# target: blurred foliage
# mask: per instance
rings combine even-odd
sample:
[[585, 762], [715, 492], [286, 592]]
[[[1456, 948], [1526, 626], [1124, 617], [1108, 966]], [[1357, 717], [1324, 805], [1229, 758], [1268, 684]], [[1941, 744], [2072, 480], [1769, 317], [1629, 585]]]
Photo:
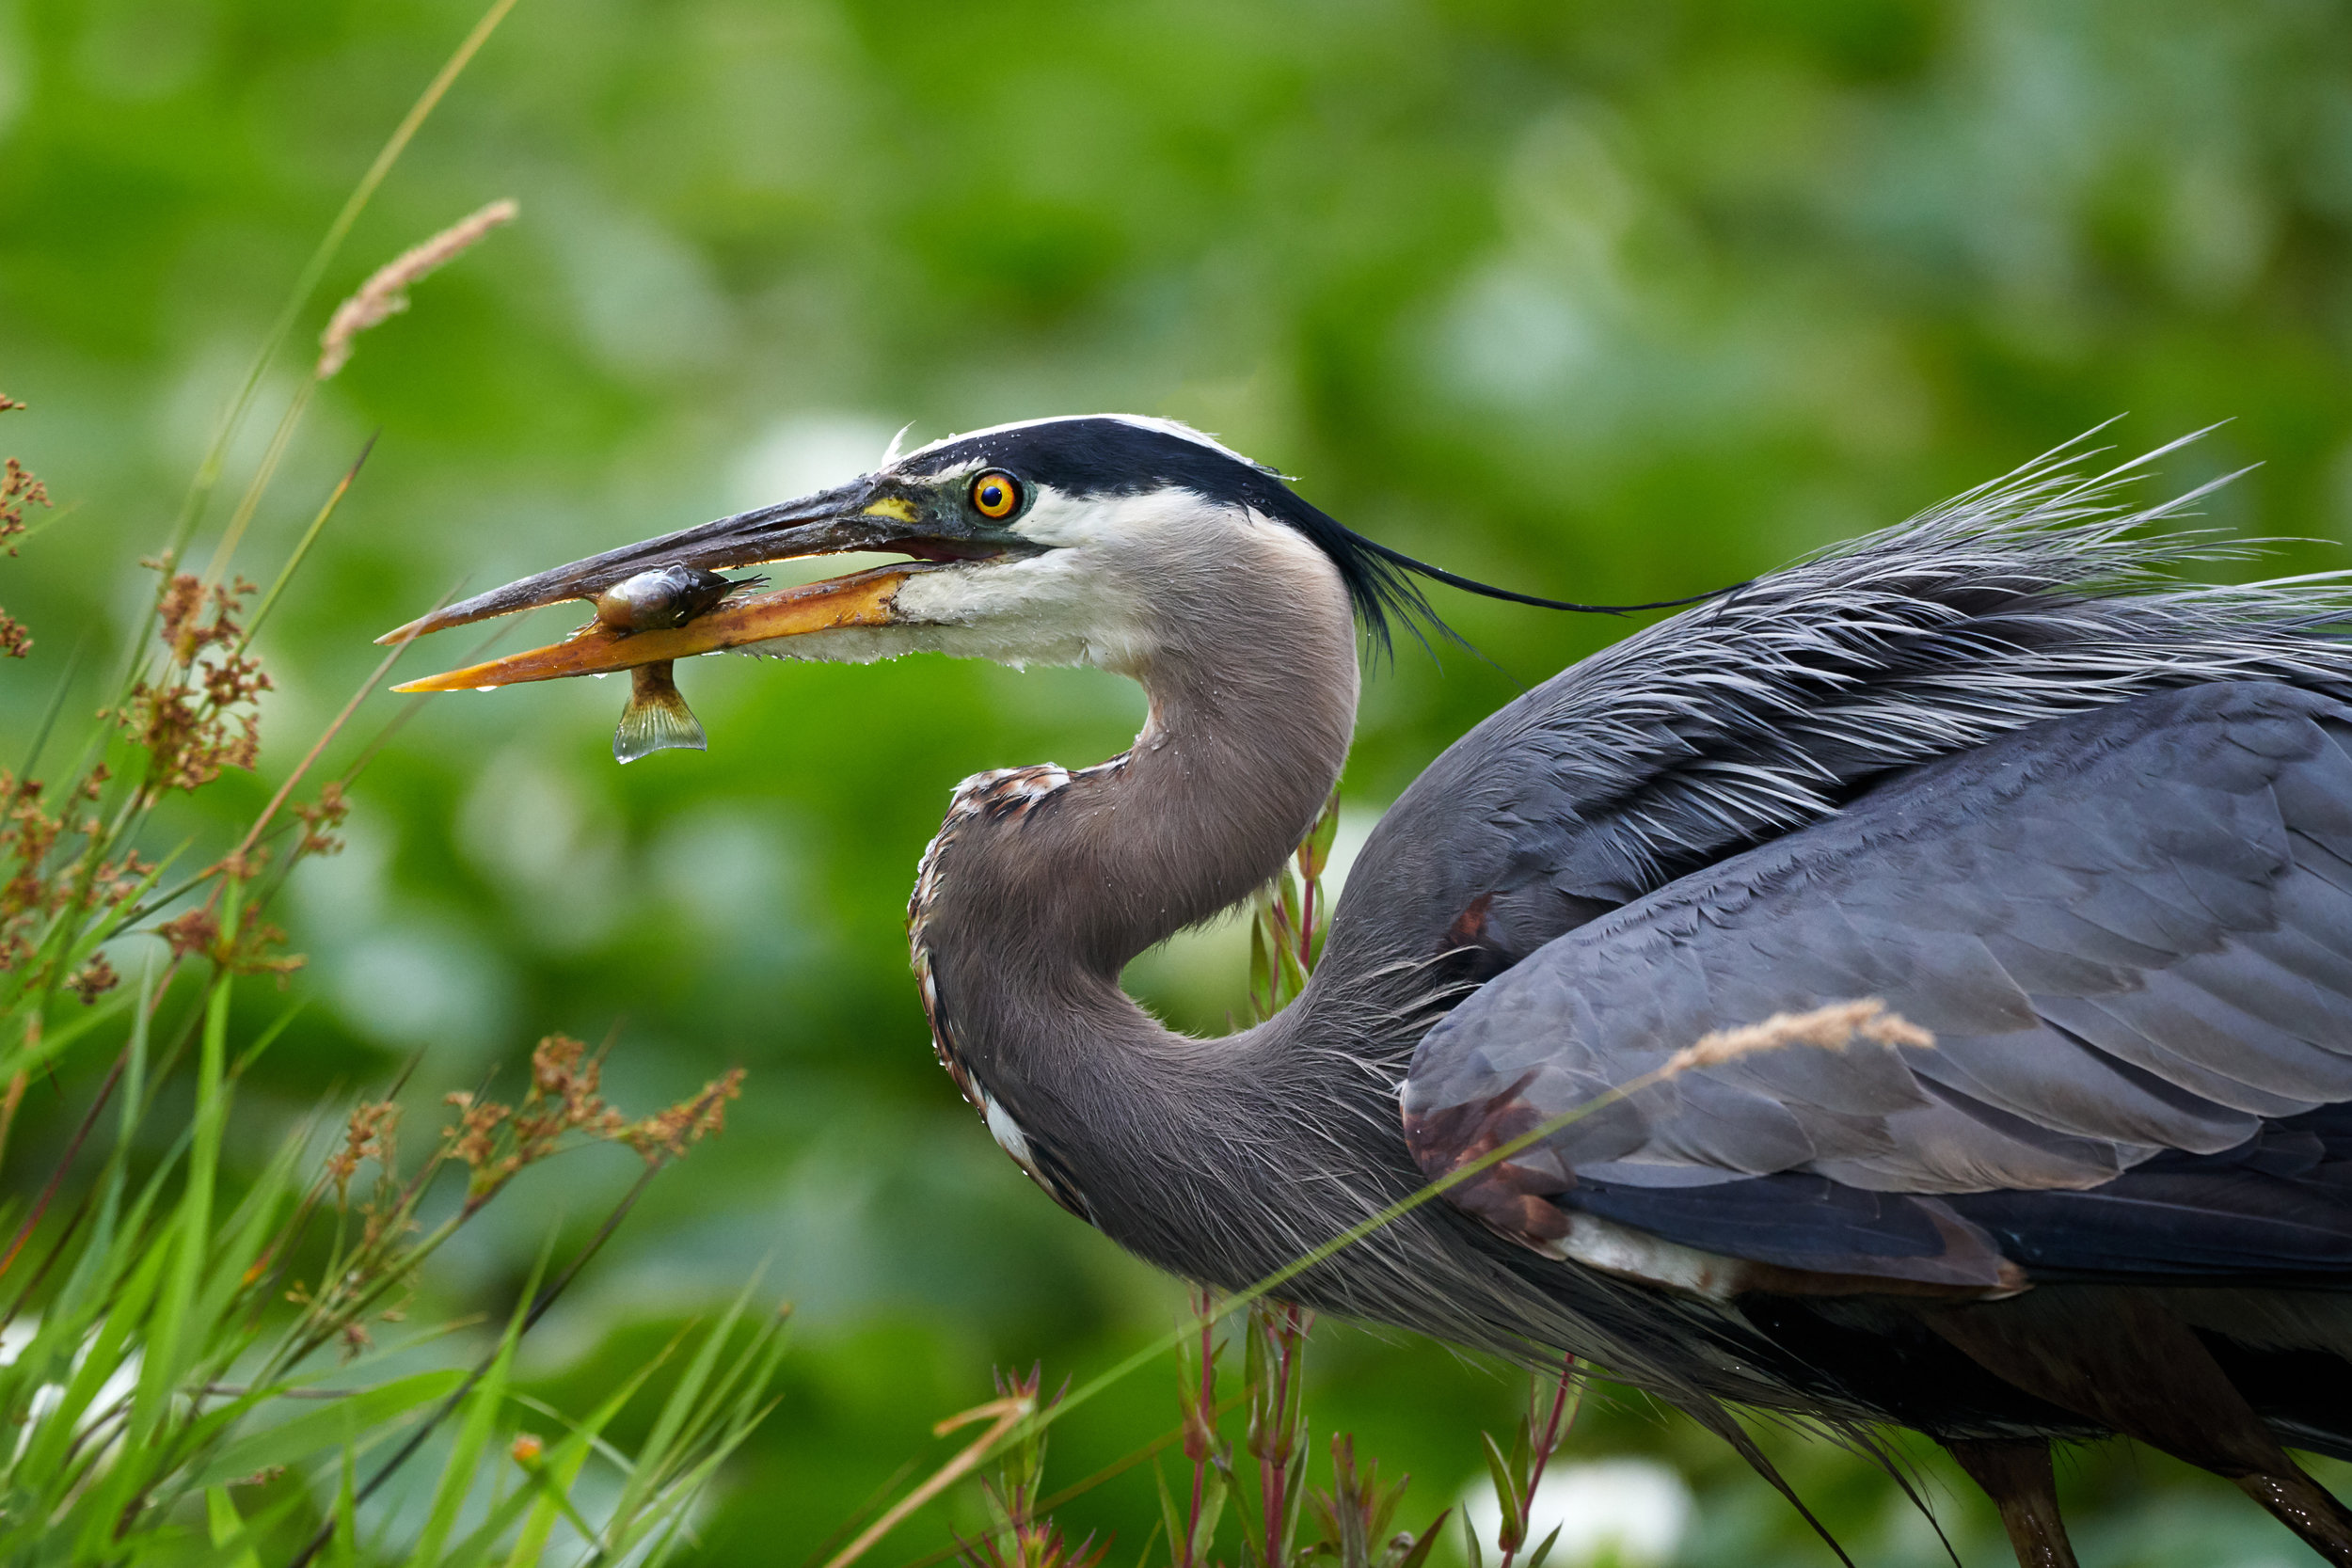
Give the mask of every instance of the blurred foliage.
[[[2173, 487], [2259, 462], [2207, 509], [2225, 530], [2340, 541], [2352, 486], [2352, 16], [2322, 0], [1797, 0], [1607, 6], [1548, 0], [525, 0], [419, 136], [309, 307], [304, 334], [380, 261], [492, 198], [515, 197], [522, 216], [416, 291], [320, 397], [240, 557], [272, 571], [369, 434], [375, 452], [259, 643], [271, 670], [261, 771], [163, 809], [157, 843], [225, 841], [373, 663], [369, 639], [442, 595], [846, 477], [910, 420], [917, 437], [1031, 415], [1112, 407], [1186, 418], [1284, 469], [1351, 525], [1464, 573], [1582, 600], [1650, 600], [1733, 580], [1979, 482], [2115, 413], [2126, 447], [2234, 420], [2164, 467]], [[734, 1064], [752, 1069], [728, 1135], [653, 1189], [606, 1257], [525, 1345], [517, 1376], [577, 1409], [757, 1268], [801, 1303], [803, 1338], [705, 1537], [711, 1561], [798, 1561], [987, 1386], [991, 1362], [1086, 1375], [1182, 1312], [1181, 1294], [1036, 1197], [933, 1068], [901, 955], [904, 888], [954, 781], [982, 767], [1105, 756], [1133, 734], [1140, 700], [1110, 676], [911, 662], [835, 671], [704, 659], [681, 673], [714, 748], [613, 768], [609, 683], [435, 701], [396, 731], [355, 790], [347, 852], [300, 868], [285, 912], [311, 1002], [246, 1085], [227, 1155], [259, 1160], [329, 1085], [380, 1086], [418, 1052], [417, 1096], [471, 1086], [543, 1032], [619, 1037], [611, 1087], [632, 1103], [677, 1100]], [[144, 573], [220, 409], [342, 194], [476, 12], [462, 0], [0, 0], [0, 388], [30, 404], [5, 432], [56, 501], [0, 581], [37, 645], [0, 668], [0, 746], [9, 766], [78, 650], [71, 700], [94, 707], [139, 627]], [[1448, 595], [1442, 607], [1486, 657], [1406, 649], [1370, 682], [1331, 879], [1385, 801], [1476, 716], [1621, 629]], [[1426, 1517], [1482, 1469], [1477, 1430], [1508, 1431], [1517, 1384], [1439, 1350], [1323, 1324], [1311, 1365], [1315, 1436], [1349, 1429]], [[2107, 1564], [2288, 1561], [2292, 1544], [2222, 1485], [2144, 1453], [2074, 1462], [2085, 1558]], [[1785, 1507], [1683, 1422], [1596, 1398], [1561, 1458], [1651, 1452], [1679, 1466], [1700, 1497], [1686, 1561], [1826, 1561]], [[632, 1180], [633, 1156], [593, 1148], [533, 1170], [436, 1258], [441, 1308], [494, 1308], [517, 1291], [550, 1224], [582, 1233]], [[1778, 1442], [1795, 1481], [1869, 1561], [1938, 1561], [1935, 1539], [1881, 1474], [1836, 1450]], [[1246, 1006], [1247, 941], [1235, 926], [1139, 962], [1136, 986], [1178, 1021], [1213, 1029]], [[1057, 1427], [1057, 1485], [1168, 1430], [1166, 1385], [1142, 1377]], [[90, 1055], [33, 1089], [0, 1181], [19, 1190], [53, 1161], [105, 1064]], [[1065, 1528], [1140, 1550], [1158, 1500], [1138, 1470], [1057, 1512]], [[1969, 1562], [2001, 1560], [1990, 1514], [1931, 1463], [1931, 1495]], [[870, 1560], [904, 1560], [986, 1518], [976, 1492], [917, 1516]], [[310, 361], [298, 337], [230, 466], [233, 495]], [[2280, 572], [2341, 563], [2326, 543], [2282, 548]], [[458, 632], [402, 666], [453, 661], [472, 645]]]

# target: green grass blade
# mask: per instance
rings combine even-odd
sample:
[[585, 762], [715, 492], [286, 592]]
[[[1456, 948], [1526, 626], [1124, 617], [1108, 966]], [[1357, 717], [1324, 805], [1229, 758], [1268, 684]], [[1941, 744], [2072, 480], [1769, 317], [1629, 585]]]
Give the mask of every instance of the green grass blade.
[[371, 435], [356, 458], [333, 488], [248, 620], [236, 649], [241, 653], [250, 642], [344, 498], [373, 448], [377, 436]]
[[23, 765], [16, 776], [20, 780], [31, 778], [63, 709], [72, 682], [78, 673], [88, 643], [88, 635], [86, 631], [74, 643], [41, 717], [36, 727]]
[[[45, 1024], [38, 1049], [12, 1053], [6, 1062], [6, 1076], [17, 1073], [38, 1074], [62, 1055], [66, 1049], [81, 1037], [119, 1019], [134, 999], [130, 994], [120, 990], [68, 1014], [63, 1021]], [[63, 961], [68, 968], [77, 967], [70, 958]]]
[[494, 1507], [485, 1522], [444, 1558], [445, 1568], [465, 1568], [487, 1560], [501, 1534], [529, 1505], [529, 1512], [507, 1562], [516, 1565], [538, 1562], [557, 1517], [568, 1520], [584, 1543], [595, 1543], [596, 1532], [573, 1506], [568, 1494], [587, 1458], [600, 1445], [600, 1433], [677, 1348], [675, 1340], [647, 1361], [581, 1423], [571, 1424], [568, 1434], [526, 1472], [529, 1483], [514, 1497]]
[[525, 1291], [521, 1293], [496, 1353], [467, 1400], [465, 1419], [438, 1483], [428, 1522], [412, 1554], [413, 1560], [424, 1564], [437, 1560], [463, 1504], [473, 1489], [482, 1452], [488, 1443], [496, 1415], [504, 1399], [513, 1360], [545, 1271], [545, 1254]]
[[613, 1510], [614, 1520], [628, 1520], [656, 1486], [710, 1375], [720, 1353], [750, 1300], [757, 1282], [755, 1276], [739, 1294], [710, 1332], [666, 1401], [640, 1452], [638, 1464]]
[[195, 1486], [217, 1485], [277, 1465], [291, 1467], [332, 1448], [349, 1449], [364, 1435], [377, 1434], [412, 1413], [447, 1399], [465, 1380], [463, 1369], [446, 1369], [418, 1373], [357, 1393], [226, 1444], [192, 1481]]
[[628, 1380], [626, 1385], [544, 1457], [532, 1478], [538, 1497], [507, 1560], [510, 1568], [528, 1568], [540, 1560], [557, 1518], [567, 1518], [585, 1543], [595, 1543], [598, 1532], [576, 1513], [568, 1495], [593, 1450], [598, 1434], [671, 1353], [667, 1347]]
[[243, 1520], [227, 1539], [218, 1541], [169, 1527], [136, 1532], [110, 1544], [103, 1555], [74, 1559], [75, 1562], [127, 1564], [131, 1568], [245, 1568], [258, 1562], [258, 1546], [305, 1501], [299, 1496], [284, 1498], [255, 1516]]
[[622, 1560], [658, 1526], [678, 1527], [694, 1498], [774, 1405], [772, 1401], [751, 1421], [710, 1449], [701, 1461], [682, 1473], [659, 1494], [642, 1518], [624, 1528], [617, 1523], [607, 1528], [606, 1538], [597, 1556], [599, 1560]]
[[[204, 1014], [188, 1172], [181, 1203], [172, 1222], [172, 1269], [149, 1335], [149, 1346], [135, 1401], [129, 1438], [135, 1447], [150, 1444], [168, 1414], [170, 1398], [194, 1354], [188, 1348], [205, 1326], [194, 1321], [193, 1307], [212, 1243], [212, 1215], [226, 1109], [225, 1072], [230, 989], [227, 975], [215, 977]], [[232, 923], [239, 911], [231, 898], [226, 914]]]
[[[213, 1486], [205, 1494], [209, 1530], [212, 1544], [215, 1548], [233, 1548], [243, 1543], [248, 1532], [245, 1522], [223, 1486]], [[261, 1568], [260, 1556], [247, 1545], [230, 1560], [230, 1568]]]
[[330, 1543], [330, 1562], [336, 1568], [349, 1568], [358, 1561], [356, 1481], [357, 1457], [353, 1447], [346, 1443], [340, 1457], [338, 1487]]
[[[74, 1429], [113, 1370], [123, 1363], [135, 1327], [142, 1321], [159, 1280], [167, 1255], [159, 1251], [150, 1254], [131, 1275], [118, 1297], [99, 1321], [87, 1352], [54, 1406], [37, 1429], [17, 1471], [20, 1475], [44, 1478], [56, 1476], [61, 1469]], [[61, 1324], [54, 1332], [46, 1322], [39, 1338], [67, 1338], [67, 1325]], [[61, 1365], [72, 1355], [80, 1337], [76, 1334], [55, 1358]]]

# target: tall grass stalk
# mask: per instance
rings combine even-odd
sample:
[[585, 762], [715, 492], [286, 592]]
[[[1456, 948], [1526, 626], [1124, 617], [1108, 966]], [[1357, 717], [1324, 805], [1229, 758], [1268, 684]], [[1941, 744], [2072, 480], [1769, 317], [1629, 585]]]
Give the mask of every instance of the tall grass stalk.
[[[234, 554], [291, 447], [324, 363], [286, 410], [201, 578], [176, 571], [258, 386], [352, 226], [425, 119], [515, 2], [496, 0], [413, 106], [330, 225], [216, 430], [159, 559], [160, 581], [96, 725], [54, 787], [35, 777], [82, 664], [70, 659], [17, 771], [0, 783], [0, 1160], [34, 1080], [57, 1075], [95, 1045], [112, 1053], [58, 1154], [24, 1197], [0, 1197], [8, 1241], [0, 1254], [0, 1558], [29, 1562], [538, 1562], [560, 1546], [589, 1560], [653, 1560], [685, 1543], [698, 1499], [768, 1409], [785, 1317], [750, 1311], [750, 1288], [714, 1325], [686, 1333], [577, 1421], [521, 1400], [513, 1385], [517, 1344], [613, 1230], [649, 1177], [720, 1126], [738, 1074], [665, 1111], [632, 1119], [601, 1098], [601, 1057], [558, 1036], [540, 1042], [519, 1101], [460, 1097], [418, 1160], [399, 1157], [400, 1103], [389, 1097], [353, 1108], [322, 1165], [315, 1146], [333, 1117], [314, 1116], [251, 1170], [230, 1159], [228, 1133], [243, 1077], [294, 1015], [255, 1016], [256, 979], [286, 980], [299, 967], [267, 912], [294, 864], [336, 850], [353, 769], [320, 783], [311, 777], [385, 671], [370, 675], [226, 852], [150, 846], [156, 807], [258, 762], [263, 671], [251, 641], [358, 476], [357, 461], [325, 499], [252, 616]], [[622, 1144], [644, 1157], [644, 1176], [566, 1267], [521, 1297], [475, 1365], [415, 1368], [453, 1330], [406, 1328], [408, 1302], [428, 1259], [531, 1164], [591, 1140]], [[370, 1497], [452, 1421], [421, 1518], [370, 1512]], [[659, 1368], [682, 1363], [635, 1455], [622, 1455], [601, 1434]], [[10, 458], [0, 544], [20, 544], [24, 507], [48, 502], [37, 478]], [[184, 1123], [160, 1120], [177, 1083], [193, 1095]], [[6, 654], [30, 653], [30, 632], [8, 618]], [[561, 1430], [548, 1438], [520, 1430], [528, 1410]]]
[[299, 275], [218, 424], [198, 467], [163, 557], [175, 561], [196, 531], [228, 453], [267, 372], [358, 220], [415, 136], [457, 79], [515, 7], [516, 0], [493, 0], [417, 98], [347, 197]]
[[[231, 1172], [225, 1142], [239, 1082], [294, 1015], [246, 1023], [249, 979], [294, 970], [264, 913], [288, 864], [333, 849], [345, 805], [334, 784], [288, 814], [300, 833], [274, 830], [296, 784], [355, 712], [366, 682], [227, 855], [168, 892], [127, 847], [167, 790], [200, 795], [259, 746], [250, 703], [266, 680], [245, 648], [236, 587], [205, 594], [183, 575], [161, 587], [159, 681], [139, 680], [92, 739], [69, 788], [52, 795], [24, 774], [0, 780], [12, 874], [0, 908], [0, 998], [12, 1117], [30, 1072], [62, 1067], [69, 1047], [122, 1024], [119, 1048], [0, 1256], [10, 1354], [0, 1356], [0, 1413], [18, 1440], [0, 1453], [0, 1558], [33, 1562], [243, 1561], [310, 1538], [292, 1560], [360, 1560], [360, 1509], [445, 1417], [459, 1421], [420, 1528], [363, 1553], [370, 1561], [534, 1563], [561, 1542], [602, 1560], [667, 1552], [720, 1465], [765, 1414], [783, 1319], [744, 1323], [744, 1300], [705, 1334], [633, 1459], [600, 1444], [600, 1430], [642, 1387], [650, 1365], [556, 1442], [510, 1460], [518, 1415], [511, 1380], [516, 1345], [627, 1212], [644, 1179], [551, 1286], [518, 1301], [504, 1334], [478, 1366], [389, 1376], [388, 1360], [422, 1350], [432, 1332], [377, 1350], [431, 1256], [527, 1167], [583, 1140], [620, 1143], [644, 1157], [646, 1179], [720, 1126], [739, 1073], [650, 1117], [628, 1118], [602, 1099], [599, 1057], [560, 1036], [540, 1042], [519, 1102], [463, 1097], [421, 1162], [398, 1160], [396, 1101], [362, 1102], [322, 1164], [313, 1148], [322, 1117], [295, 1130], [255, 1172]], [[572, 1495], [591, 1456], [621, 1472], [617, 1497], [592, 1520]], [[155, 1125], [164, 1090], [185, 1062], [194, 1105], [183, 1126]], [[113, 961], [136, 953], [139, 985], [124, 988]], [[151, 1129], [165, 1135], [159, 1159], [140, 1154]], [[99, 1168], [76, 1175], [94, 1139]], [[119, 1095], [110, 1136], [102, 1112]]]

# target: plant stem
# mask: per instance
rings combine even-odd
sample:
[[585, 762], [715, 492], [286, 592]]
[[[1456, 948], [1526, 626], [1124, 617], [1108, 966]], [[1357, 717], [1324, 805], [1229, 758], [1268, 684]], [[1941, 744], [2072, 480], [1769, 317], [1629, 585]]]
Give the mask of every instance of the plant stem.
[[[361, 213], [418, 132], [460, 74], [513, 8], [517, 0], [494, 0], [411, 106], [349, 195], [304, 268], [201, 461], [165, 555], [175, 561], [198, 523], [235, 433], [258, 391], [262, 377]], [[144, 627], [135, 644], [146, 641]]]
[[393, 646], [353, 695], [333, 721], [325, 728], [301, 761], [279, 786], [232, 854], [240, 857], [251, 851], [264, 829], [307, 772], [347, 722], [366, 697], [372, 693], [414, 636]]
[[303, 382], [284, 411], [261, 461], [215, 546], [214, 553], [200, 579], [203, 589], [208, 592], [225, 578], [230, 559], [270, 485], [318, 385], [315, 377]]
[[1533, 1451], [1523, 1496], [1518, 1500], [1518, 1517], [1525, 1522], [1521, 1540], [1504, 1551], [1499, 1568], [1511, 1568], [1521, 1545], [1534, 1538], [1533, 1504], [1549, 1460], [1561, 1440], [1565, 1419], [1572, 1414], [1572, 1393], [1578, 1360], [1572, 1353], [1565, 1355], [1554, 1387], [1548, 1418]]
[[[1200, 1316], [1200, 1386], [1199, 1392], [1198, 1419], [1213, 1433], [1215, 1421], [1214, 1317], [1211, 1313], [1213, 1299], [1208, 1288], [1202, 1286], [1195, 1291], [1195, 1305]], [[1194, 1568], [1208, 1469], [1212, 1456], [1205, 1442], [1199, 1456], [1193, 1459], [1193, 1474], [1186, 1533], [1178, 1568]]]
[[0, 1277], [4, 1277], [57, 1193], [76, 1155], [126, 1069], [131, 1050], [127, 1043], [116, 1059], [83, 1118], [59, 1157], [36, 1203], [24, 1217], [4, 1256], [0, 1256]]
[[993, 1425], [901, 1499], [826, 1563], [823, 1568], [848, 1568], [907, 1516], [979, 1465], [1009, 1433], [1034, 1415], [1037, 1405], [1034, 1396], [1014, 1396], [994, 1401], [942, 1421], [933, 1430], [940, 1436], [976, 1420], [993, 1418]]
[[[596, 1254], [633, 1207], [660, 1166], [649, 1164], [612, 1211], [594, 1236], [556, 1279], [542, 1290], [514, 1332], [517, 1339], [540, 1321], [561, 1293]], [[354, 1508], [367, 1500], [419, 1450], [436, 1428], [462, 1404], [504, 1352], [501, 1344], [479, 1361], [463, 1381], [354, 1496]], [[336, 1520], [330, 1515], [288, 1568], [305, 1568], [331, 1541]]]
[[246, 648], [350, 488], [374, 447], [377, 436], [372, 434], [322, 505], [258, 607], [249, 617], [234, 652], [241, 655]]
[[1295, 1386], [1300, 1371], [1297, 1353], [1307, 1331], [1306, 1314], [1295, 1303], [1283, 1302], [1267, 1318], [1268, 1337], [1276, 1353], [1270, 1421], [1272, 1438], [1259, 1462], [1263, 1536], [1263, 1568], [1286, 1568], [1288, 1488], [1288, 1471], [1295, 1456], [1294, 1441], [1300, 1392]]

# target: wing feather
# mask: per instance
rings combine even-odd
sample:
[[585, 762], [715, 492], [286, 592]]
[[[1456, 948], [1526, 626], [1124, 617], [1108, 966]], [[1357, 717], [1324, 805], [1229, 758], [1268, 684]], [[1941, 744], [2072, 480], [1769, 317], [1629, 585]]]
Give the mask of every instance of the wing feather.
[[[2270, 682], [2223, 682], [2160, 692], [2029, 727], [1887, 780], [1826, 819], [1715, 863], [1557, 936], [1485, 987], [1422, 1037], [1403, 1092], [1409, 1138], [1433, 1172], [1461, 1159], [1469, 1105], [1524, 1130], [1652, 1069], [1708, 1032], [1867, 994], [1938, 1035], [1934, 1050], [1770, 1053], [1705, 1067], [1636, 1095], [1607, 1131], [1573, 1124], [1510, 1178], [1526, 1193], [1691, 1244], [1786, 1266], [1868, 1272], [1892, 1237], [1929, 1234], [1903, 1201], [1950, 1200], [1931, 1230], [1947, 1243], [1990, 1234], [2017, 1261], [2097, 1269], [2102, 1225], [2113, 1229], [2110, 1272], [2352, 1269], [2352, 1183], [2321, 1180], [2352, 1153], [2283, 1123], [2352, 1102], [2352, 709], [2328, 696]], [[1769, 1215], [1756, 1236], [1744, 1252], [1738, 1214]], [[1909, 1253], [1887, 1271], [1929, 1278]], [[2258, 1145], [2269, 1164], [2257, 1176], [2244, 1159]]]
[[2112, 1056], [2215, 1103], [2265, 1118], [2285, 1117], [2312, 1108], [2311, 1102], [2257, 1087], [2227, 1070], [2202, 1066], [2168, 1049], [2106, 1006], [2106, 999], [2051, 997], [2038, 999], [2042, 1016]]

